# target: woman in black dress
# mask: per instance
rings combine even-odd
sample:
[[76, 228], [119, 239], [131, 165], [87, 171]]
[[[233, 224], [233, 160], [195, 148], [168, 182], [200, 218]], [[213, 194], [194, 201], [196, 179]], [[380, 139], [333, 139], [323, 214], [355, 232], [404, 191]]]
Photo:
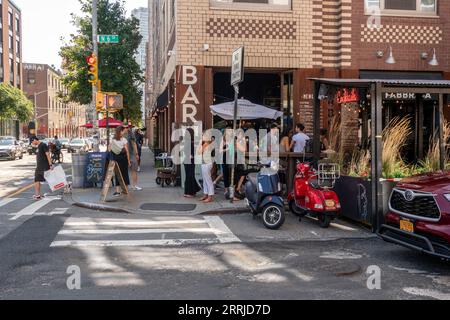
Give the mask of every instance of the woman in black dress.
[[[110, 146], [110, 150], [112, 154], [112, 160], [118, 163], [118, 165], [126, 187], [130, 185], [129, 172], [128, 168], [131, 167], [130, 157], [128, 147], [128, 141], [124, 137], [126, 130], [124, 127], [117, 127], [115, 133], [115, 134]], [[115, 180], [116, 184], [116, 191], [114, 194], [115, 198], [121, 195], [121, 190], [119, 180], [117, 175]]]
[[184, 139], [185, 141], [184, 149], [185, 147], [185, 157], [187, 157], [184, 163], [184, 165], [186, 176], [184, 197], [189, 198], [194, 198], [195, 196], [201, 189], [196, 179], [195, 174], [196, 169], [195, 160], [195, 152], [194, 131], [192, 128], [187, 129]]

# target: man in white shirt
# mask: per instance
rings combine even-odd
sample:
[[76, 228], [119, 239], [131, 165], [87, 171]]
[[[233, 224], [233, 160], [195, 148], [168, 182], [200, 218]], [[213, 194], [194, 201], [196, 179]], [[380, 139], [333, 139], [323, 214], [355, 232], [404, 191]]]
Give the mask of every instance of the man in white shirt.
[[302, 124], [298, 124], [296, 127], [296, 136], [295, 134], [291, 143], [291, 151], [293, 148], [294, 153], [304, 153], [307, 142], [311, 139], [304, 133], [306, 127]]

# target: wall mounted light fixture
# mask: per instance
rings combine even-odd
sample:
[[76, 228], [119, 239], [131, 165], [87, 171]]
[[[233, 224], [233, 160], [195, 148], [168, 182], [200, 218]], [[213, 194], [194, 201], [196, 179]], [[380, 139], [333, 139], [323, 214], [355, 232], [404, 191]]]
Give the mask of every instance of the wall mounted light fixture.
[[388, 51], [388, 53], [389, 55], [385, 62], [388, 64], [395, 64], [396, 62], [395, 58], [394, 58], [392, 46], [389, 46], [389, 49], [385, 51], [379, 50], [376, 54], [379, 59], [383, 58]]
[[[432, 50], [433, 54], [432, 59], [427, 63], [431, 66], [438, 66], [439, 64], [438, 60], [437, 59], [436, 50], [434, 47]], [[421, 59], [424, 60], [428, 60], [429, 58], [429, 53], [430, 51], [426, 52], [422, 52], [421, 55]]]

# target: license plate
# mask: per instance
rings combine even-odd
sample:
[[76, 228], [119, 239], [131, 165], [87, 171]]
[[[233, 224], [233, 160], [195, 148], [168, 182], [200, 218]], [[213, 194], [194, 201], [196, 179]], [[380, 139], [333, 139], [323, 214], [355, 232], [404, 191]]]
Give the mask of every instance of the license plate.
[[327, 200], [325, 201], [326, 207], [330, 208], [334, 208], [336, 205], [335, 201], [333, 200]]
[[400, 220], [400, 228], [403, 232], [404, 231], [411, 233], [414, 233], [414, 225], [411, 221], [405, 220]]

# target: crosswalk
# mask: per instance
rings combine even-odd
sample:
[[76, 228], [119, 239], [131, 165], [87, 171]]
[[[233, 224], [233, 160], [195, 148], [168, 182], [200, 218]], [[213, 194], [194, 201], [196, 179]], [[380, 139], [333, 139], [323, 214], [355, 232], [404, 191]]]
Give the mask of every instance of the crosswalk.
[[39, 201], [23, 198], [12, 198], [0, 199], [0, 226], [17, 226], [32, 217], [66, 215], [64, 223], [51, 244], [52, 248], [77, 247], [151, 247], [222, 244], [242, 242], [239, 238], [232, 232], [221, 218], [216, 216], [202, 216], [188, 217], [172, 216], [129, 215], [99, 214], [78, 209], [63, 202], [60, 197], [48, 197]]
[[173, 217], [137, 219], [84, 218], [74, 217], [66, 220], [65, 224], [50, 247], [56, 248], [61, 247], [118, 247], [171, 246], [235, 243], [242, 242], [228, 228], [220, 217], [203, 217], [187, 218]]

